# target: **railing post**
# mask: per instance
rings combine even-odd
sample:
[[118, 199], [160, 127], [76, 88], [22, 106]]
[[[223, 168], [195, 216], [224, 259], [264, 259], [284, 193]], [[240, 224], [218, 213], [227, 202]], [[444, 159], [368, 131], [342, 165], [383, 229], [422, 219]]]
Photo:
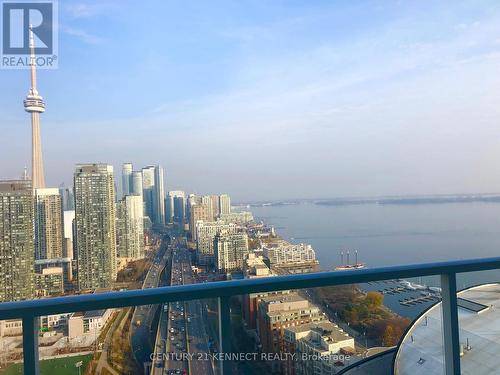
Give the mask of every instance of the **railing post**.
[[445, 375], [460, 375], [460, 353], [459, 330], [456, 283], [456, 273], [441, 274], [442, 302], [442, 314], [444, 353], [445, 371]]
[[22, 319], [23, 341], [24, 375], [39, 375], [39, 350], [38, 339], [39, 321], [39, 317], [33, 316], [24, 316]]
[[219, 320], [219, 338], [220, 352], [223, 357], [222, 361], [220, 361], [220, 371], [221, 375], [228, 375], [232, 374], [231, 361], [225, 360], [224, 356], [231, 356], [231, 326], [230, 303], [231, 296], [222, 296], [218, 298], [218, 308], [219, 312], [218, 316]]

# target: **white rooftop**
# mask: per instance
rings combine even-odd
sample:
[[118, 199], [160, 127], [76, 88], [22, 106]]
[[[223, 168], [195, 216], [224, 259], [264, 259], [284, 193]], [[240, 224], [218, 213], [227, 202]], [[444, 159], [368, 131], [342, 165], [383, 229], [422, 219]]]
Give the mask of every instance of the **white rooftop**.
[[[461, 358], [461, 374], [486, 375], [498, 373], [500, 366], [500, 284], [486, 284], [457, 293], [460, 298], [487, 306], [484, 310], [478, 313], [463, 307], [458, 308], [460, 342], [463, 347], [463, 354]], [[444, 374], [444, 362], [441, 314], [441, 302], [431, 308], [416, 321], [406, 335], [397, 353], [395, 363], [395, 374], [402, 375], [416, 375], [420, 374], [431, 375]], [[467, 349], [467, 340], [469, 345]]]

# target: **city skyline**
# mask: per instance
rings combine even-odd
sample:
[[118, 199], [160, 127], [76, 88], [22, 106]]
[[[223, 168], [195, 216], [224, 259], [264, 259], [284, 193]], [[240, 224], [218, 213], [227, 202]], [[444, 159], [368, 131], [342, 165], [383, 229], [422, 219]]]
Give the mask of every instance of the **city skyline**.
[[[326, 0], [177, 2], [152, 0], [145, 3], [117, 0], [75, 0], [26, 3], [22, 1], [1, 4], [3, 26], [2, 55], [23, 51], [32, 65], [4, 71], [0, 96], [0, 170], [0, 348], [0, 373], [168, 374], [221, 375], [255, 373], [313, 375], [373, 373], [401, 375], [444, 371], [448, 375], [460, 374], [461, 368], [487, 374], [495, 370], [496, 356], [489, 346], [500, 344], [500, 283], [494, 281], [499, 269], [500, 174], [494, 173], [500, 157], [497, 124], [500, 95], [500, 4], [492, 0], [449, 0], [439, 3], [368, 0], [332, 2]], [[42, 51], [58, 66], [48, 71], [34, 65]], [[18, 98], [29, 74], [31, 85], [23, 103]], [[26, 111], [32, 121], [30, 139]]]
[[[73, 166], [81, 162], [104, 162], [119, 167], [124, 160], [147, 166], [153, 161], [163, 165], [170, 181], [168, 189], [201, 192], [227, 191], [237, 201], [320, 197], [500, 192], [500, 177], [491, 172], [500, 158], [495, 137], [498, 114], [497, 66], [500, 59], [500, 8], [494, 1], [481, 1], [482, 7], [466, 2], [445, 2], [441, 4], [408, 4], [373, 2], [339, 3], [249, 4], [231, 7], [225, 3], [181, 7], [173, 3], [152, 2], [145, 6], [107, 1], [103, 2], [69, 2], [60, 5], [60, 69], [39, 72], [39, 86], [49, 100], [43, 126], [43, 141], [47, 186], [70, 185]], [[18, 178], [24, 167], [30, 165], [29, 135], [19, 98], [25, 96], [26, 70], [2, 72], [2, 84], [9, 88], [1, 93], [0, 121], [4, 135], [0, 141], [0, 148], [16, 159], [2, 158], [3, 178]], [[118, 68], [112, 61], [132, 43], [135, 49]], [[140, 19], [148, 17], [149, 23], [138, 30], [132, 29], [137, 20], [121, 16], [132, 11]], [[97, 142], [92, 135], [98, 129], [102, 134]]]

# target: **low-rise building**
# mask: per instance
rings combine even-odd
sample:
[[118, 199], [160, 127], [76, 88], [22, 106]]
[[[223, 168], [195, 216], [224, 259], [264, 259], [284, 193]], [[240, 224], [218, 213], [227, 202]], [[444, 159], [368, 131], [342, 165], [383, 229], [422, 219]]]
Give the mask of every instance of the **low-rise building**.
[[68, 322], [69, 317], [73, 314], [71, 313], [64, 313], [60, 314], [56, 314], [43, 316], [40, 317], [40, 326], [44, 328], [56, 328], [66, 326]]
[[245, 225], [251, 222], [254, 220], [253, 215], [250, 211], [242, 211], [238, 212], [233, 212], [221, 214], [219, 218], [226, 223], [233, 223], [241, 225]]
[[[255, 330], [257, 327], [257, 322], [256, 318], [259, 302], [260, 304], [261, 299], [270, 295], [283, 294], [289, 293], [291, 291], [279, 291], [277, 292], [266, 292], [246, 294], [242, 296], [242, 314], [248, 330]], [[245, 261], [245, 278], [250, 278], [269, 277], [274, 275], [264, 261], [263, 257], [258, 255], [254, 252], [250, 252]]]
[[284, 352], [284, 339], [283, 341], [284, 330], [292, 326], [300, 325], [312, 322], [317, 322], [327, 319], [318, 306], [312, 304], [307, 300], [295, 293], [288, 293], [290, 294], [276, 295], [261, 298], [259, 305], [257, 326], [263, 352], [268, 353], [279, 353]]
[[113, 309], [107, 309], [105, 310], [96, 310], [84, 312], [78, 312], [71, 315], [68, 320], [68, 337], [71, 339], [83, 335], [91, 333], [96, 334], [104, 327], [111, 316]]
[[0, 320], [0, 337], [17, 336], [23, 335], [22, 334], [23, 330], [22, 329], [22, 319], [9, 319], [7, 320]]
[[44, 272], [45, 269], [56, 268], [62, 268], [63, 272], [64, 285], [65, 289], [68, 289], [73, 280], [73, 263], [71, 258], [55, 258], [51, 259], [43, 259], [35, 260], [35, 272], [40, 274]]
[[[55, 328], [62, 327], [67, 325], [68, 319], [74, 313], [65, 313], [61, 314], [57, 314], [40, 316], [40, 328]], [[11, 336], [21, 336], [23, 332], [22, 327], [22, 319], [12, 319], [8, 320], [0, 320], [0, 337]]]
[[284, 349], [286, 353], [295, 354], [294, 358], [286, 361], [283, 372], [288, 375], [307, 375], [311, 374], [320, 375], [334, 375], [342, 368], [344, 356], [340, 350], [351, 351], [354, 349], [354, 339], [335, 324], [327, 320], [319, 322], [309, 323], [301, 325], [288, 327], [284, 331]]
[[315, 261], [316, 259], [316, 255], [314, 250], [311, 245], [301, 243], [299, 244], [292, 244], [283, 240], [275, 241], [265, 245], [263, 249], [264, 254], [269, 260], [272, 265], [299, 263]]
[[36, 297], [42, 297], [49, 296], [60, 295], [64, 293], [64, 273], [62, 267], [51, 267], [49, 268], [44, 268], [41, 273], [35, 273], [34, 277], [35, 293]]

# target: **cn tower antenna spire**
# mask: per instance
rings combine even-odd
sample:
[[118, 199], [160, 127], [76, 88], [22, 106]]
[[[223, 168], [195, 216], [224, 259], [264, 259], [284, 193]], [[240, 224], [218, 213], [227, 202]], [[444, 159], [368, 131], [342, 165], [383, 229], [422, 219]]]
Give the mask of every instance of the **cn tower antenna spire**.
[[42, 97], [38, 93], [36, 85], [36, 60], [34, 38], [32, 27], [30, 24], [29, 33], [30, 60], [31, 80], [31, 87], [27, 96], [24, 102], [25, 111], [31, 114], [32, 136], [32, 183], [33, 189], [41, 188], [45, 187], [44, 173], [42, 153], [41, 143], [39, 114], [45, 112], [45, 104]]
[[36, 64], [35, 49], [34, 36], [32, 28], [32, 26], [30, 23], [29, 32], [29, 36], [30, 58], [31, 80], [31, 91], [35, 94], [37, 94], [36, 81]]

